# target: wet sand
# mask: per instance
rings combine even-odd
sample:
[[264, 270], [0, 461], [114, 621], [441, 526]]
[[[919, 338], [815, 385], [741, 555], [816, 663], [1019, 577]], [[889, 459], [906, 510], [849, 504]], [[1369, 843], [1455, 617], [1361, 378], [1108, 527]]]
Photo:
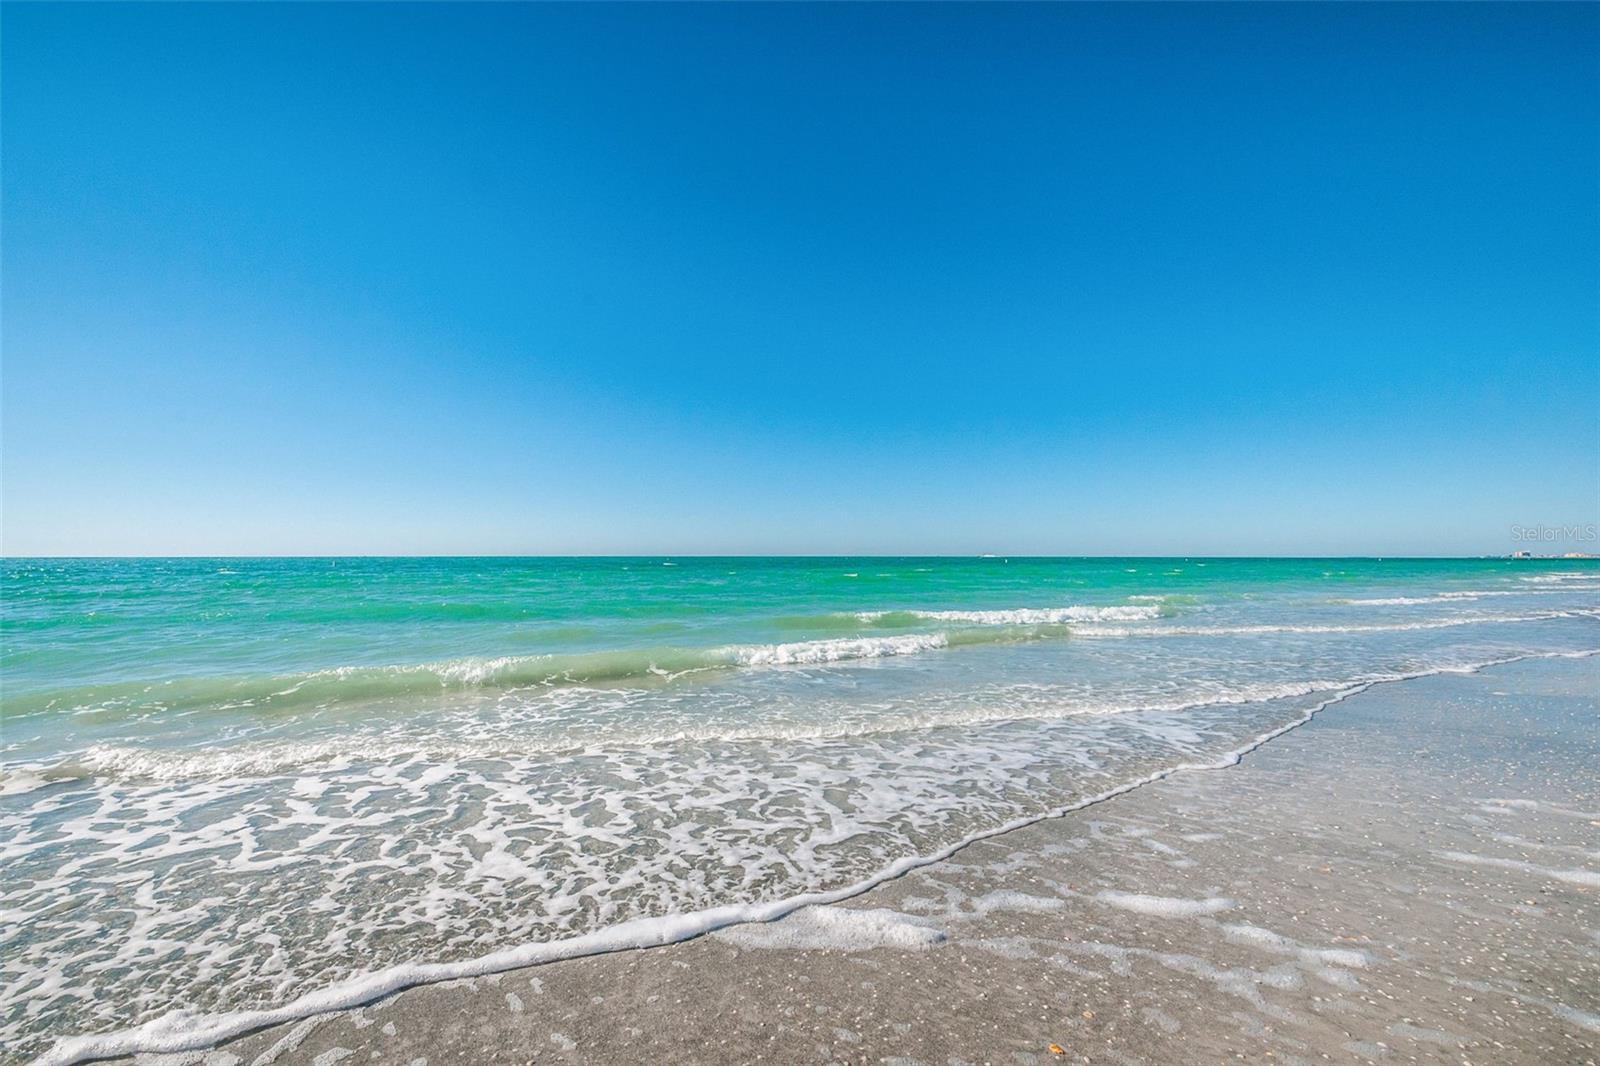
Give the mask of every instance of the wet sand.
[[1340, 703], [1226, 770], [1180, 774], [1076, 814], [1006, 834], [835, 907], [808, 909], [772, 925], [742, 926], [669, 947], [575, 960], [405, 991], [367, 1007], [260, 1031], [210, 1051], [138, 1058], [168, 1066], [395, 1063], [408, 1066], [496, 1063], [1124, 1063], [1596, 1063], [1600, 1052], [1600, 658], [1533, 661], [1379, 687]]

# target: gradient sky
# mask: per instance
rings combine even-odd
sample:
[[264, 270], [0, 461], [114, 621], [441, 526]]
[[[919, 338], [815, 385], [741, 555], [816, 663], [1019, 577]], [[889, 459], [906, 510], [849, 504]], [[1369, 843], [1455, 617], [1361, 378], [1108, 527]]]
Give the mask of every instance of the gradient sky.
[[6, 5], [3, 9], [3, 549], [6, 554], [920, 552], [1306, 554], [1508, 552], [1512, 527], [1600, 521], [1600, 6], [722, 6]]

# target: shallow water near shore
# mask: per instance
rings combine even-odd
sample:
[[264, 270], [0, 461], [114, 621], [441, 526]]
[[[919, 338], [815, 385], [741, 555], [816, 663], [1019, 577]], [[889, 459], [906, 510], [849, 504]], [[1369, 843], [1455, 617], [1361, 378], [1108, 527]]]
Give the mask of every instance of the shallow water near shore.
[[899, 863], [1183, 764], [1216, 760], [1358, 686], [1517, 658], [1600, 649], [1600, 566], [1585, 562], [1524, 561], [831, 559], [395, 560], [6, 561], [0, 857], [9, 945], [0, 966], [1, 1043], [17, 1057], [42, 1053], [61, 1037], [135, 1027], [178, 1009], [203, 1014], [272, 1008], [361, 974], [416, 963], [447, 963], [711, 908], [753, 906], [860, 883]]

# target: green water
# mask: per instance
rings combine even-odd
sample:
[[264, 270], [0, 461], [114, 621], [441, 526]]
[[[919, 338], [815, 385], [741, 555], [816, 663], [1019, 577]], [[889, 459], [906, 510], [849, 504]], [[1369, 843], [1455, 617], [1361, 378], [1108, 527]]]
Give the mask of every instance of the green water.
[[0, 578], [0, 906], [14, 926], [0, 964], [0, 1046], [21, 1057], [72, 1034], [123, 1030], [181, 1007], [204, 1014], [277, 1007], [373, 971], [469, 961], [513, 945], [544, 945], [609, 929], [658, 929], [650, 923], [720, 907], [748, 908], [865, 882], [897, 864], [1180, 765], [1209, 764], [1362, 687], [1534, 655], [1581, 654], [1600, 648], [1600, 564], [1593, 561], [907, 558], [5, 560]]
[[89, 560], [8, 560], [4, 562], [0, 665], [7, 698], [131, 681], [285, 675], [342, 667], [424, 663], [451, 659], [800, 641], [856, 632], [855, 615], [864, 611], [1047, 608], [1064, 604], [1117, 605], [1142, 592], [1215, 603], [1296, 595], [1338, 597], [1374, 590], [1469, 588], [1554, 569], [1593, 573], [1594, 563], [1547, 564], [1505, 560], [1423, 560], [747, 558], [593, 559], [420, 558]]

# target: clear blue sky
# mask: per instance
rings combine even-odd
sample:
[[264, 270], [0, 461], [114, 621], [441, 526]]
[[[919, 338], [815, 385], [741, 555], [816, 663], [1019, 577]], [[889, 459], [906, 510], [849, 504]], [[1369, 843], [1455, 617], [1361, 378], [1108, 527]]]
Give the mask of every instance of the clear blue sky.
[[1469, 553], [1511, 550], [1510, 527], [1600, 520], [1600, 6], [1558, 6], [160, 6], [11, 4], [3, 8], [3, 545], [6, 554], [545, 552]]

